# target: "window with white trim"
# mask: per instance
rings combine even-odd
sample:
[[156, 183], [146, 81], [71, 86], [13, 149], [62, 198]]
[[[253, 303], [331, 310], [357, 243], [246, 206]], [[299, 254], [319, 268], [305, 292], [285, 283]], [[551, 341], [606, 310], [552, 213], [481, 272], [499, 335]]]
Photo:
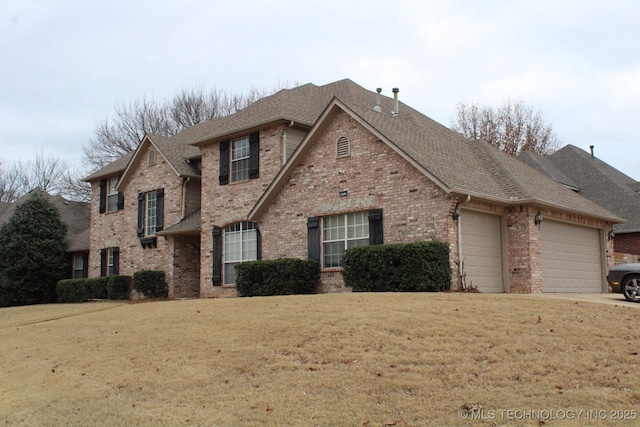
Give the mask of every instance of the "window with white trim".
[[146, 203], [145, 232], [145, 236], [151, 236], [155, 235], [156, 231], [157, 219], [157, 191], [153, 191], [146, 194]]
[[238, 139], [231, 142], [231, 160], [230, 164], [231, 168], [231, 181], [233, 182], [247, 180], [249, 179], [250, 148], [249, 137], [243, 137], [245, 138]]
[[258, 252], [258, 244], [257, 231], [255, 223], [245, 221], [232, 224], [224, 228], [224, 284], [236, 284], [236, 275], [235, 266], [241, 262], [257, 260]]
[[85, 260], [85, 255], [81, 253], [78, 253], [73, 255], [73, 278], [82, 278], [84, 277], [85, 265], [84, 266]]
[[329, 216], [322, 217], [322, 232], [323, 268], [335, 268], [340, 267], [340, 263], [344, 250], [352, 247], [369, 245], [369, 224], [368, 211]]
[[119, 247], [111, 247], [109, 248], [105, 248], [100, 251], [100, 275], [101, 277], [119, 274]]
[[108, 180], [107, 187], [107, 211], [109, 212], [118, 210], [118, 192], [116, 189], [118, 182], [118, 177], [112, 178]]
[[114, 274], [115, 261], [113, 248], [109, 248], [108, 250], [107, 263], [107, 271], [109, 276]]

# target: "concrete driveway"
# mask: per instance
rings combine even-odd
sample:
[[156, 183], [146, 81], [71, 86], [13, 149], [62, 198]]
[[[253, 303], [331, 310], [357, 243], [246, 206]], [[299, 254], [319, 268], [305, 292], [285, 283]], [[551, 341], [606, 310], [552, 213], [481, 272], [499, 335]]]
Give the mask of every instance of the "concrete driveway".
[[640, 309], [640, 303], [627, 302], [621, 293], [553, 293], [543, 293], [541, 294], [531, 294], [544, 298], [566, 299], [576, 301], [590, 302], [632, 307]]

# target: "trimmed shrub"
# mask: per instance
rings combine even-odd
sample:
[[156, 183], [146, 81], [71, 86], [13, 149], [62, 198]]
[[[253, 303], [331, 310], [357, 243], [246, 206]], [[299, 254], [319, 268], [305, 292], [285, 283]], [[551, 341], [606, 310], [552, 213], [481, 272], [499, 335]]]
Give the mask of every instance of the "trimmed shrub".
[[108, 299], [116, 300], [129, 299], [129, 294], [132, 284], [132, 277], [124, 275], [114, 275], [109, 277], [107, 285], [107, 293]]
[[237, 278], [236, 283], [236, 289], [241, 296], [267, 296], [276, 295], [309, 294], [314, 293], [319, 277], [319, 265], [317, 261], [292, 258], [283, 258], [272, 260], [263, 260], [244, 262], [236, 265]]
[[61, 303], [82, 302], [94, 299], [107, 299], [107, 287], [108, 277], [100, 277], [98, 278], [68, 279], [58, 281], [56, 287], [57, 301]]
[[342, 260], [343, 274], [345, 285], [351, 287], [356, 292], [431, 292], [449, 290], [451, 286], [451, 267], [449, 261], [449, 244], [432, 240], [408, 244], [392, 244], [356, 247], [345, 250]]
[[85, 279], [65, 279], [57, 282], [56, 287], [57, 302], [61, 303], [82, 302], [82, 296], [84, 293], [84, 283]]
[[94, 278], [86, 278], [84, 283], [86, 299], [107, 299], [108, 294], [107, 289], [108, 277], [98, 277]]
[[168, 285], [166, 281], [166, 275], [164, 271], [160, 270], [141, 270], [133, 274], [132, 283], [133, 289], [137, 292], [142, 294], [148, 298], [168, 298]]

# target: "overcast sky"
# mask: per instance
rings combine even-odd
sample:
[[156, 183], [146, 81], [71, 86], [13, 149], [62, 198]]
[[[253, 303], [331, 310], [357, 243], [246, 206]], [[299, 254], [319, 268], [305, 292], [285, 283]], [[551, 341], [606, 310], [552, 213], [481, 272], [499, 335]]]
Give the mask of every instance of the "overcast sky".
[[38, 151], [57, 156], [80, 168], [82, 147], [92, 136], [97, 122], [113, 114], [115, 104], [145, 97], [161, 101], [174, 95], [179, 89], [214, 88], [231, 93], [247, 93], [251, 88], [270, 89], [286, 85], [312, 83], [320, 86], [346, 77], [372, 91], [379, 86], [390, 97], [392, 87], [399, 87], [401, 100], [448, 127], [460, 100], [499, 107], [507, 98], [522, 99], [541, 112], [565, 144], [572, 144], [587, 151], [594, 144], [596, 156], [633, 178], [640, 179], [640, 147], [636, 141], [640, 100], [640, 0], [479, 1], [475, 0], [355, 1], [223, 0], [125, 0], [0, 0], [0, 160], [32, 159]]

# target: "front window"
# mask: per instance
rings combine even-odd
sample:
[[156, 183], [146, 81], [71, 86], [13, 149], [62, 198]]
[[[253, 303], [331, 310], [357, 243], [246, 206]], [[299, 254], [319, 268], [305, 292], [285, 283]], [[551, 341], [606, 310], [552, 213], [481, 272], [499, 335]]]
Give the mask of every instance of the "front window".
[[250, 147], [249, 138], [245, 137], [231, 142], [231, 182], [246, 180], [249, 180], [249, 169]]
[[107, 267], [108, 275], [110, 276], [114, 274], [115, 261], [113, 248], [109, 248], [108, 250], [108, 254]]
[[323, 268], [335, 268], [340, 267], [340, 263], [344, 249], [360, 246], [364, 246], [369, 244], [369, 226], [368, 213], [367, 211], [323, 217], [322, 221], [323, 225], [322, 243], [323, 253]]
[[108, 180], [107, 203], [107, 211], [114, 211], [118, 210], [118, 193], [116, 189], [118, 182], [118, 178], [112, 178]]
[[241, 262], [257, 260], [258, 251], [257, 250], [257, 231], [254, 223], [248, 222], [242, 222], [229, 225], [225, 228], [224, 239], [224, 284], [236, 284], [236, 277], [235, 266]]
[[147, 236], [151, 236], [155, 235], [156, 231], [157, 221], [157, 192], [153, 191], [146, 194], [146, 212], [145, 233]]
[[84, 276], [84, 258], [83, 254], [74, 254], [73, 259], [73, 278], [83, 278]]
[[[101, 249], [100, 254], [100, 276], [103, 277], [108, 276], [115, 275], [119, 274], [119, 247], [111, 247], [107, 248]], [[85, 270], [86, 273], [86, 267]]]

